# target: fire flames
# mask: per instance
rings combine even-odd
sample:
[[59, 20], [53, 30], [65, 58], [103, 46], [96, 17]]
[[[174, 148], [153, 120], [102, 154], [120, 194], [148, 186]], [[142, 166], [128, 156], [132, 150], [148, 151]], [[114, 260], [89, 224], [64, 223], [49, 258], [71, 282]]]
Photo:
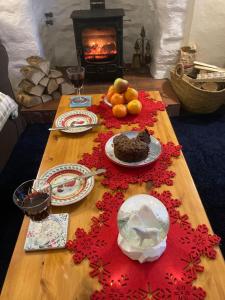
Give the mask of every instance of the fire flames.
[[116, 37], [114, 32], [113, 29], [101, 29], [101, 31], [100, 31], [96, 29], [88, 29], [83, 33], [83, 37], [84, 55], [85, 59], [88, 60], [96, 61], [106, 59], [117, 54], [116, 41]]

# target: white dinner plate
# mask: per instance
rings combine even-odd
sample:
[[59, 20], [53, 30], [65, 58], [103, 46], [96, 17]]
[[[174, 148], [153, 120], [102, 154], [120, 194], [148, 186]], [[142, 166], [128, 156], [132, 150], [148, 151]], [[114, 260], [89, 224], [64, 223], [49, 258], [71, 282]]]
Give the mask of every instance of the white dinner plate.
[[[155, 137], [151, 135], [151, 141], [149, 145], [149, 153], [146, 159], [143, 160], [138, 162], [126, 162], [119, 159], [115, 156], [114, 151], [113, 139], [117, 136], [121, 134], [121, 133], [120, 133], [111, 137], [107, 142], [105, 146], [105, 151], [106, 155], [110, 160], [119, 165], [127, 167], [139, 167], [147, 165], [155, 161], [160, 156], [162, 149], [162, 147], [160, 143]], [[138, 135], [139, 131], [128, 131], [123, 133], [125, 135], [129, 138], [134, 138]]]
[[[98, 119], [96, 115], [92, 112], [85, 110], [72, 110], [61, 115], [56, 119], [55, 123], [56, 127], [68, 127], [74, 125], [80, 125], [85, 124], [83, 125], [90, 124], [94, 124], [98, 122]], [[92, 128], [92, 126], [88, 127], [84, 127], [66, 129], [61, 131], [68, 133], [78, 133], [86, 131]]]
[[[72, 204], [77, 202], [81, 200], [85, 197], [90, 193], [94, 186], [94, 176], [86, 179], [76, 180], [75, 181], [74, 177], [86, 174], [92, 171], [83, 165], [77, 164], [62, 164], [54, 167], [50, 169], [41, 175], [40, 179], [42, 179], [52, 185], [57, 185], [62, 183], [61, 185], [52, 189], [52, 193], [51, 204], [55, 206], [63, 206]], [[68, 182], [63, 184], [63, 182]]]

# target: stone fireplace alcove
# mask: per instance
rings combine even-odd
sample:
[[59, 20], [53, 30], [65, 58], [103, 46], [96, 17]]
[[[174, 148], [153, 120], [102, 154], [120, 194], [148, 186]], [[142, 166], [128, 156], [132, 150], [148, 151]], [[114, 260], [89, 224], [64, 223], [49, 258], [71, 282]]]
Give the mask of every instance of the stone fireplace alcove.
[[[105, 3], [107, 9], [123, 8], [125, 12], [123, 37], [124, 61], [127, 63], [131, 62], [134, 49], [134, 43], [140, 32], [142, 25], [145, 27], [147, 39], [150, 39], [152, 50], [151, 73], [154, 78], [164, 78], [168, 76], [168, 72], [170, 68], [176, 61], [179, 48], [186, 43], [194, 41], [198, 46], [203, 45], [204, 50], [210, 50], [211, 55], [213, 53], [217, 55], [215, 59], [206, 54], [206, 62], [211, 63], [217, 63], [222, 56], [221, 52], [225, 42], [221, 38], [216, 50], [213, 42], [206, 44], [210, 29], [212, 40], [214, 36], [214, 31], [212, 32], [208, 19], [213, 17], [216, 22], [220, 22], [220, 26], [217, 26], [217, 38], [224, 34], [225, 26], [223, 21], [225, 16], [225, 5], [223, 0], [215, 1], [220, 5], [213, 5], [211, 0], [206, 0], [204, 7], [199, 11], [199, 0], [144, 0], [140, 1], [132, 0], [106, 0]], [[26, 0], [22, 1], [18, 0], [9, 0], [0, 2], [0, 38], [6, 47], [9, 54], [10, 64], [10, 76], [14, 89], [20, 78], [19, 67], [25, 63], [25, 57], [33, 55], [42, 55], [51, 61], [52, 65], [61, 66], [76, 65], [76, 53], [74, 39], [73, 24], [70, 16], [72, 11], [82, 9], [90, 9], [90, 0], [85, 0], [81, 1], [75, 0]], [[53, 13], [53, 25], [47, 25], [45, 15], [48, 11]], [[201, 28], [202, 21], [205, 29]], [[211, 28], [215, 29], [216, 24]], [[201, 44], [198, 45], [198, 38]]]

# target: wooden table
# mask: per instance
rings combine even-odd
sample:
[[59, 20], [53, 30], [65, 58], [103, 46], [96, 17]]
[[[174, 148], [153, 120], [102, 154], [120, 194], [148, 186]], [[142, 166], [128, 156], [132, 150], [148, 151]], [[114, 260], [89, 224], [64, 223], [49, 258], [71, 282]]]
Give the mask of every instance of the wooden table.
[[[23, 249], [26, 234], [28, 226], [28, 220], [25, 216], [21, 229], [11, 261], [2, 291], [1, 299], [32, 300], [41, 299], [68, 300], [73, 299], [84, 300], [89, 299], [90, 295], [97, 289], [102, 289], [95, 278], [91, 278], [88, 274], [90, 270], [87, 259], [79, 265], [74, 265], [71, 253], [66, 250], [55, 250], [29, 253], [25, 253]], [[96, 128], [82, 135], [68, 135], [58, 132], [51, 132], [39, 170], [39, 175], [54, 166], [63, 163], [76, 163], [82, 156], [83, 152], [91, 152], [93, 145], [93, 140], [99, 131], [105, 128]], [[164, 185], [159, 191], [166, 190], [170, 190], [173, 196], [181, 199], [183, 203], [179, 210], [183, 213], [187, 213], [191, 220], [193, 226], [204, 223], [211, 229], [210, 225], [193, 181], [183, 155], [178, 159], [174, 159], [170, 170], [175, 170], [176, 174], [174, 181], [174, 185], [170, 187]], [[82, 201], [71, 206], [59, 208], [55, 208], [53, 212], [69, 212], [70, 216], [69, 233], [69, 238], [73, 238], [75, 230], [78, 226], [88, 229], [91, 217], [98, 214], [98, 210], [95, 206], [96, 201], [101, 199], [102, 193], [107, 190], [102, 186], [97, 177], [95, 187], [88, 197]], [[207, 299], [225, 299], [225, 272], [223, 256], [218, 248], [217, 258], [213, 261], [202, 257], [202, 263], [205, 267], [205, 271], [199, 275], [195, 284], [203, 287], [207, 292]], [[163, 143], [172, 141], [177, 144], [177, 140], [166, 112], [160, 112], [158, 116], [158, 122], [154, 125], [155, 136], [160, 138]], [[147, 187], [143, 184], [142, 186], [136, 185], [131, 185], [126, 193], [126, 197], [142, 192], [147, 192]], [[63, 96], [58, 109], [56, 117], [66, 111], [71, 110], [68, 108], [69, 96]], [[152, 96], [156, 99], [161, 100], [160, 96], [158, 92], [151, 92]], [[100, 95], [92, 95], [95, 103], [100, 102]], [[127, 129], [127, 126], [123, 126], [122, 130]]]
[[[166, 109], [169, 116], [178, 116], [180, 112], [180, 103], [175, 93], [174, 92], [168, 79], [154, 79], [149, 76], [149, 74], [125, 74], [124, 79], [128, 80], [131, 86], [139, 90], [156, 90], [160, 92], [164, 103], [168, 106]], [[54, 118], [59, 102], [59, 100], [51, 100], [52, 101], [32, 107], [28, 108], [22, 107], [21, 112], [27, 123], [35, 123], [39, 122], [43, 123], [52, 122]], [[101, 85], [97, 82], [85, 82], [82, 93], [86, 94], [94, 94], [105, 93], [110, 85], [112, 84], [112, 81], [102, 82]], [[63, 67], [59, 69], [66, 75], [65, 68]]]

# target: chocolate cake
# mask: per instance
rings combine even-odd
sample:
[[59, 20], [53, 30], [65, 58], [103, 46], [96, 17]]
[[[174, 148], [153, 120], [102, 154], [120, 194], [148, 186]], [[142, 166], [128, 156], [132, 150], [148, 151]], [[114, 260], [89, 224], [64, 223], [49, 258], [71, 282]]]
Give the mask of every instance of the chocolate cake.
[[144, 131], [139, 133], [136, 138], [129, 139], [126, 135], [122, 134], [121, 134], [113, 139], [114, 149], [114, 153], [117, 158], [123, 161], [128, 162], [137, 162], [143, 160], [148, 156], [149, 150], [149, 144], [151, 141], [150, 136], [147, 130]]

